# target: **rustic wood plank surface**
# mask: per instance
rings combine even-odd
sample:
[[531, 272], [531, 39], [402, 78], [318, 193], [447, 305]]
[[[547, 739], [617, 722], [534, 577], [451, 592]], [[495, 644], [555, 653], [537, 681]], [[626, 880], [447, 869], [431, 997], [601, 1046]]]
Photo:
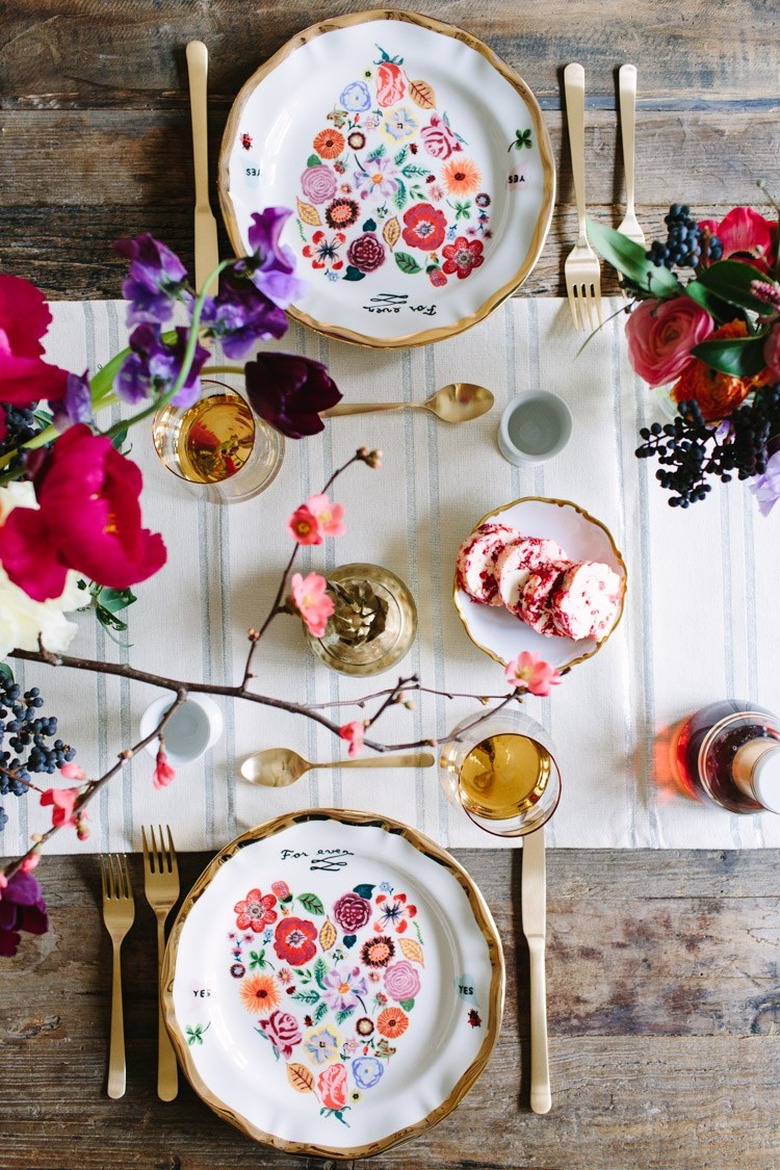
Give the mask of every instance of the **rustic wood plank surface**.
[[[491, 905], [505, 943], [508, 973], [506, 1022], [488, 1070], [459, 1108], [428, 1134], [373, 1159], [377, 1170], [424, 1166], [556, 1170], [768, 1170], [780, 1164], [778, 1128], [780, 1036], [778, 853], [626, 852], [557, 851], [550, 855], [548, 980], [553, 1111], [543, 1118], [529, 1112], [528, 962], [519, 922], [519, 861], [508, 853], [460, 852]], [[184, 46], [200, 38], [210, 46], [210, 120], [212, 175], [229, 107], [245, 79], [289, 38], [318, 20], [369, 6], [316, 0], [306, 6], [238, 0], [24, 0], [0, 4], [0, 270], [29, 277], [54, 298], [117, 298], [125, 265], [111, 251], [112, 240], [150, 230], [192, 263], [192, 167]], [[615, 225], [622, 215], [623, 178], [615, 108], [617, 67], [627, 60], [638, 64], [637, 209], [649, 236], [660, 233], [664, 211], [676, 198], [715, 218], [740, 201], [757, 205], [759, 178], [780, 194], [779, 21], [772, 0], [599, 0], [427, 1], [418, 10], [464, 28], [485, 41], [526, 79], [542, 106], [558, 169], [559, 196], [548, 241], [524, 295], [564, 295], [563, 260], [574, 235], [571, 178], [560, 89], [563, 65], [577, 59], [586, 67], [588, 200], [593, 215]], [[104, 1170], [203, 1170], [312, 1164], [256, 1146], [215, 1117], [184, 1083], [174, 1104], [155, 1098], [156, 1032], [154, 920], [142, 897], [140, 858], [134, 859], [138, 920], [125, 945], [128, 1093], [120, 1102], [105, 1097], [111, 949], [99, 915], [99, 877], [95, 859], [75, 856], [42, 863], [54, 928], [42, 939], [26, 939], [18, 959], [4, 965], [0, 982], [0, 1165], [5, 1170]], [[185, 890], [205, 863], [206, 854], [180, 858]]]
[[[462, 850], [456, 854], [478, 883], [493, 911], [505, 948], [508, 980], [505, 1023], [488, 1069], [457, 1110], [428, 1133], [371, 1159], [375, 1170], [537, 1167], [552, 1170], [702, 1170], [772, 1170], [780, 1157], [777, 1069], [780, 1052], [778, 853], [551, 851], [548, 860], [548, 996], [553, 1110], [542, 1118], [529, 1109], [529, 1029], [528, 960], [519, 917], [520, 855]], [[132, 1165], [158, 1170], [225, 1170], [242, 1167], [312, 1166], [313, 1162], [258, 1147], [212, 1114], [183, 1080], [175, 1103], [156, 1100], [155, 922], [143, 896], [141, 858], [131, 858], [137, 913], [123, 950], [128, 1080], [126, 1097], [112, 1102], [105, 1095], [110, 1000], [110, 944], [100, 917], [100, 879], [96, 857], [46, 857], [45, 878], [53, 931], [39, 940], [28, 939], [0, 980], [0, 1113], [3, 1119], [2, 1170], [123, 1170]], [[182, 889], [186, 890], [210, 858], [206, 853], [181, 856]]]

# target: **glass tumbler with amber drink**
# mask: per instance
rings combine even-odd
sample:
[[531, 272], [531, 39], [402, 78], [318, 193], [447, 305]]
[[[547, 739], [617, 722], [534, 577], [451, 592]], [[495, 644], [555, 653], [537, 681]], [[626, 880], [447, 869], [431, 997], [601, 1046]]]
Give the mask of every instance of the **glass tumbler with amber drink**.
[[543, 826], [554, 813], [560, 798], [561, 780], [554, 744], [544, 728], [525, 713], [504, 710], [481, 720], [473, 714], [455, 727], [442, 748], [440, 760], [442, 785], [451, 802], [458, 805], [475, 824], [492, 835], [509, 837], [525, 835]]
[[154, 417], [152, 431], [154, 446], [163, 464], [174, 474], [184, 481], [191, 491], [209, 502], [232, 503], [252, 498], [269, 486], [280, 469], [284, 451], [284, 437], [256, 416], [241, 394], [226, 384], [217, 384], [210, 394], [204, 381], [205, 394], [190, 407], [184, 408], [169, 404], [159, 410]]

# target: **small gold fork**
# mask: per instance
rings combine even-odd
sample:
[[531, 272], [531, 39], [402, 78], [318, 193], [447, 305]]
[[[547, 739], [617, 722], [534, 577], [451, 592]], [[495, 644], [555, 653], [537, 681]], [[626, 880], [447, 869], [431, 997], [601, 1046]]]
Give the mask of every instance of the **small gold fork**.
[[584, 134], [584, 69], [579, 63], [571, 63], [564, 69], [564, 82], [568, 130], [578, 226], [578, 239], [565, 261], [564, 270], [568, 296], [575, 330], [595, 329], [601, 323], [600, 262], [588, 240], [586, 226]]
[[168, 915], [178, 899], [180, 890], [177, 860], [170, 827], [166, 825], [167, 835], [167, 846], [164, 840], [162, 826], [158, 826], [159, 847], [153, 826], [149, 831], [151, 845], [147, 839], [146, 829], [142, 828], [145, 895], [157, 918], [158, 965], [158, 1095], [161, 1100], [170, 1101], [176, 1097], [178, 1090], [178, 1072], [175, 1054], [166, 1028], [162, 1007], [160, 981], [165, 945], [165, 923]]
[[107, 1088], [108, 1096], [114, 1099], [122, 1097], [126, 1089], [126, 1071], [121, 969], [121, 944], [133, 923], [135, 913], [133, 893], [125, 855], [110, 855], [100, 858], [104, 922], [112, 941], [113, 951], [112, 996], [108, 1080]]

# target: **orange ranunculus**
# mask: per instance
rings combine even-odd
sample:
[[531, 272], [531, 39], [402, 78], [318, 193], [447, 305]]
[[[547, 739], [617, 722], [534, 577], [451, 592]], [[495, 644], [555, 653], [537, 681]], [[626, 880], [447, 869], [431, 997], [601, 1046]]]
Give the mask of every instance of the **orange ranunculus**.
[[330, 160], [338, 158], [344, 151], [346, 145], [344, 135], [334, 129], [326, 129], [319, 132], [313, 140], [313, 148], [320, 158]]
[[[765, 369], [755, 376], [739, 378], [728, 375], [715, 370], [700, 359], [694, 359], [686, 368], [672, 389], [672, 397], [678, 403], [695, 400], [706, 423], [720, 420], [731, 414], [741, 403], [751, 391], [771, 381], [770, 372]], [[733, 321], [715, 330], [706, 340], [714, 340], [745, 337], [749, 334], [743, 321]]]
[[377, 1029], [384, 1036], [391, 1039], [400, 1037], [408, 1029], [409, 1019], [405, 1012], [399, 1007], [387, 1007], [377, 1017]]

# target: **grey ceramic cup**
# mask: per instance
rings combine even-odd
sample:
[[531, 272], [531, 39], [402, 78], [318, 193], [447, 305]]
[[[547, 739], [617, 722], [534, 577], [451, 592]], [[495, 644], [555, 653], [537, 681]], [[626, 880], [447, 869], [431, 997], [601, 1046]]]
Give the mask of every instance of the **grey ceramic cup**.
[[569, 408], [561, 398], [550, 392], [542, 390], [529, 390], [514, 397], [504, 410], [498, 429], [498, 444], [501, 454], [511, 463], [519, 466], [539, 464], [559, 454], [568, 443], [572, 429], [572, 418]]

